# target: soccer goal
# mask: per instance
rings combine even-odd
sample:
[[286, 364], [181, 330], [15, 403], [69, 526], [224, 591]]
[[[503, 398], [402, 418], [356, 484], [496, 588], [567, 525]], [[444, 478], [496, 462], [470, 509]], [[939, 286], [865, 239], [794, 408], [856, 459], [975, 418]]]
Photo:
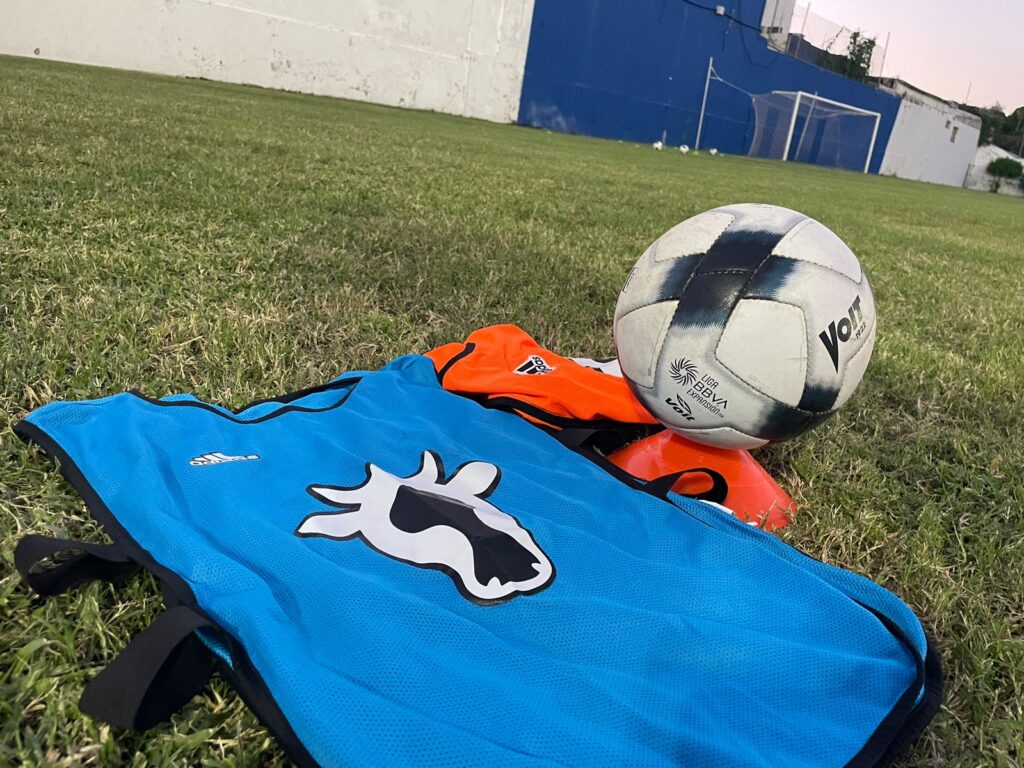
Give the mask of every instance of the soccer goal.
[[795, 161], [859, 171], [868, 172], [877, 136], [881, 114], [801, 91], [774, 91], [767, 94], [751, 94], [755, 112], [755, 130], [748, 155]]

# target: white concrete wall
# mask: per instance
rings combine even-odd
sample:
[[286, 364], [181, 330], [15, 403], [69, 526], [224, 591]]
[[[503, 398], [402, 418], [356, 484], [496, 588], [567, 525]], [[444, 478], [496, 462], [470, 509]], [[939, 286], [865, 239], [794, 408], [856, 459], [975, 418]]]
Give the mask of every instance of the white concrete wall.
[[[945, 105], [940, 106], [908, 94], [903, 96], [881, 166], [880, 174], [958, 187], [963, 185], [967, 170], [974, 158], [980, 134], [980, 119]], [[954, 127], [957, 133], [953, 140]]]
[[1024, 192], [1021, 188], [1018, 179], [998, 179], [987, 172], [987, 168], [990, 162], [998, 158], [1011, 158], [1024, 165], [1024, 159], [999, 147], [992, 145], [985, 145], [978, 148], [976, 155], [968, 170], [964, 186], [971, 189], [992, 192], [994, 187], [999, 194], [1015, 197], [1024, 197]]
[[0, 7], [0, 52], [4, 53], [286, 89], [510, 122], [517, 117], [534, 0], [210, 0], [2, 0]]

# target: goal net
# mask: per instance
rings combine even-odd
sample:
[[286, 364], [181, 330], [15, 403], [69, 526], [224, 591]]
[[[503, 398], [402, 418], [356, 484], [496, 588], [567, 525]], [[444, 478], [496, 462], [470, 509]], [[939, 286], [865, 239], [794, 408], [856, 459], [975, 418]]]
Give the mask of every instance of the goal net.
[[795, 161], [865, 172], [869, 169], [880, 120], [879, 113], [800, 91], [774, 91], [767, 94], [751, 94], [755, 113], [755, 127], [750, 149], [748, 154], [752, 156]]

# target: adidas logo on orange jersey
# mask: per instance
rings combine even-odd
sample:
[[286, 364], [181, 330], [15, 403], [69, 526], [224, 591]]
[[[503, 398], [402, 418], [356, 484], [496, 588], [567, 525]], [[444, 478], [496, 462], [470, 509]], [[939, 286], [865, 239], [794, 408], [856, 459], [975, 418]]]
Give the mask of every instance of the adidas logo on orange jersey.
[[517, 374], [530, 375], [547, 374], [556, 370], [554, 366], [549, 366], [543, 358], [538, 355], [530, 355], [527, 359], [516, 368], [514, 372]]

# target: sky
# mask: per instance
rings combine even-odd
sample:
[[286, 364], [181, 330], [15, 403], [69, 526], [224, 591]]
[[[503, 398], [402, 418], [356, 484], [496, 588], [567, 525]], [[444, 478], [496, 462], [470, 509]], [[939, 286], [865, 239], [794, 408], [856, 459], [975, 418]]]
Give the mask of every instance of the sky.
[[[860, 28], [875, 37], [879, 45], [884, 45], [887, 33], [892, 33], [882, 73], [887, 77], [896, 76], [944, 99], [981, 106], [990, 106], [998, 101], [1007, 112], [1024, 105], [1024, 0], [878, 0], [810, 0], [810, 12], [853, 29]], [[798, 0], [798, 5], [807, 5], [807, 0]]]

